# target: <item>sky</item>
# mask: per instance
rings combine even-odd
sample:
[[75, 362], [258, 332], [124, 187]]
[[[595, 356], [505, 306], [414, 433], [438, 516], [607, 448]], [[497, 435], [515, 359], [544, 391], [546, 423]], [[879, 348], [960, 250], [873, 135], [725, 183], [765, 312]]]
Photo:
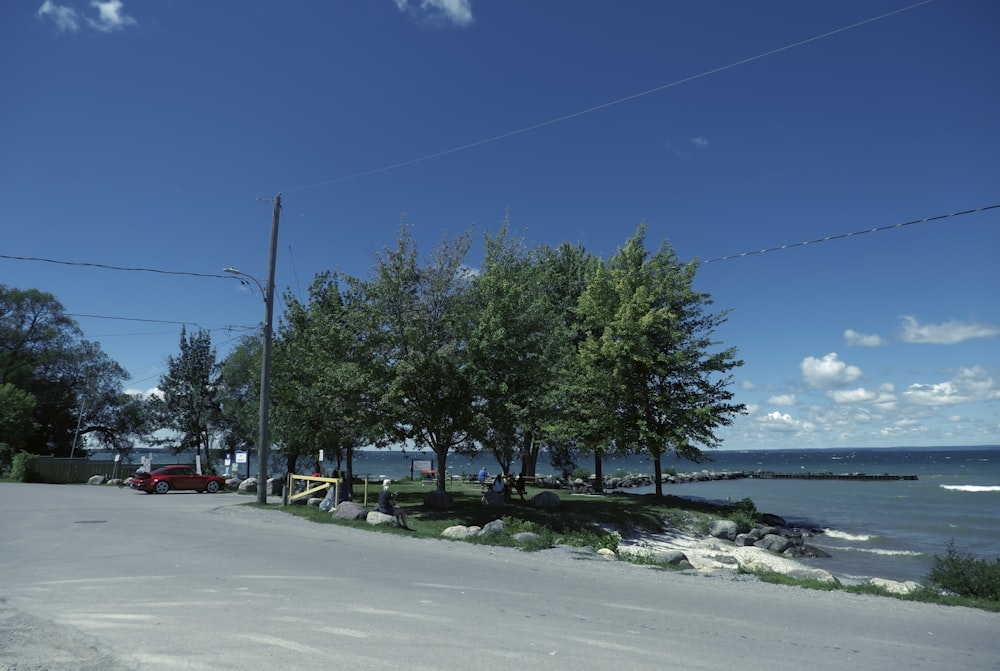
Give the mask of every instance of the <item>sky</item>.
[[85, 334], [130, 372], [127, 389], [148, 394], [179, 350], [180, 329], [208, 329], [220, 359], [264, 318], [259, 289], [221, 271], [227, 266], [266, 279], [274, 197], [282, 195], [274, 289], [305, 300], [314, 275], [332, 269], [367, 278], [375, 252], [394, 245], [404, 215], [425, 254], [445, 237], [472, 230], [471, 267], [481, 260], [483, 235], [496, 232], [505, 217], [528, 244], [572, 242], [607, 259], [645, 222], [649, 250], [667, 241], [682, 260], [700, 260], [694, 287], [713, 296], [712, 311], [729, 311], [717, 339], [740, 352], [732, 390], [748, 411], [719, 433], [723, 449], [1000, 445], [1000, 82], [1000, 5], [993, 0], [720, 0], [691, 2], [566, 0], [296, 0], [157, 1], [20, 0], [0, 6], [0, 284], [53, 293]]

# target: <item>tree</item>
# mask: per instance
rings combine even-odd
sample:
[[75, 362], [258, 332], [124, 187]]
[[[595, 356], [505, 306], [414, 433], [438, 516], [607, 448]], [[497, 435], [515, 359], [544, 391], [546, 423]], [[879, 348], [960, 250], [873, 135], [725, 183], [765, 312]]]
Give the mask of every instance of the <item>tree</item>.
[[35, 430], [25, 437], [24, 449], [31, 452], [69, 455], [79, 425], [81, 435], [94, 434], [101, 443], [108, 444], [116, 439], [115, 431], [105, 420], [123, 400], [120, 396], [121, 386], [128, 374], [101, 350], [99, 344], [82, 339], [79, 327], [64, 311], [63, 306], [50, 294], [36, 290], [21, 290], [0, 285], [0, 384], [10, 384], [35, 398], [32, 419]]
[[9, 383], [0, 384], [0, 473], [9, 467], [14, 453], [21, 451], [31, 442], [31, 438], [37, 427], [33, 419], [33, 415], [36, 403], [33, 396]]
[[593, 275], [578, 305], [584, 320], [585, 336], [579, 349], [579, 374], [590, 389], [587, 406], [588, 418], [598, 430], [607, 430], [617, 449], [632, 451], [645, 450], [653, 457], [656, 494], [662, 496], [662, 455], [673, 450], [678, 456], [698, 461], [705, 456], [698, 446], [717, 447], [716, 428], [730, 424], [733, 416], [744, 412], [744, 405], [732, 403], [730, 370], [741, 365], [734, 347], [714, 351], [713, 331], [725, 321], [725, 315], [706, 312], [712, 301], [710, 295], [695, 291], [692, 286], [697, 266], [694, 262], [683, 266], [666, 242], [651, 256], [644, 248], [645, 225]]
[[276, 349], [274, 426], [291, 470], [300, 456], [307, 455], [314, 459], [321, 448], [334, 459], [340, 472], [345, 460], [348, 484], [353, 476], [353, 456], [355, 448], [363, 444], [378, 442], [381, 437], [377, 389], [366, 365], [369, 355], [363, 331], [366, 308], [348, 291], [342, 288], [340, 279], [323, 272], [312, 283], [308, 304], [302, 304], [291, 294], [285, 296], [287, 308], [282, 336]]
[[234, 457], [237, 450], [249, 450], [257, 445], [259, 438], [259, 408], [262, 349], [261, 334], [245, 336], [232, 348], [220, 366], [219, 410], [220, 414], [217, 426], [219, 445], [223, 453]]
[[215, 351], [212, 347], [210, 333], [199, 328], [198, 334], [188, 337], [186, 327], [182, 327], [180, 342], [180, 355], [168, 357], [168, 371], [160, 378], [159, 387], [163, 396], [158, 405], [161, 419], [172, 429], [180, 434], [179, 442], [173, 443], [172, 449], [177, 452], [193, 449], [205, 465], [209, 462], [213, 423], [219, 419], [219, 393], [220, 380]]
[[437, 491], [444, 492], [447, 456], [451, 450], [470, 452], [475, 450], [475, 423], [473, 382], [468, 360], [467, 341], [471, 314], [468, 293], [472, 276], [463, 263], [469, 247], [469, 234], [450, 240], [446, 237], [422, 264], [418, 259], [417, 246], [405, 221], [400, 228], [398, 245], [377, 255], [371, 278], [364, 282], [352, 281], [354, 295], [365, 308], [363, 336], [371, 358], [365, 364], [372, 380], [379, 383], [382, 433], [392, 440], [431, 449], [437, 457]]
[[469, 294], [475, 311], [468, 346], [476, 397], [477, 436], [479, 444], [492, 452], [504, 473], [510, 472], [514, 458], [521, 457], [523, 475], [530, 465], [530, 475], [534, 475], [534, 464], [531, 457], [537, 431], [538, 409], [543, 394], [551, 383], [553, 371], [544, 356], [550, 351], [549, 340], [556, 332], [557, 321], [562, 316], [552, 311], [543, 279], [543, 269], [524, 244], [523, 239], [511, 237], [506, 220], [497, 236], [485, 238], [485, 259]]

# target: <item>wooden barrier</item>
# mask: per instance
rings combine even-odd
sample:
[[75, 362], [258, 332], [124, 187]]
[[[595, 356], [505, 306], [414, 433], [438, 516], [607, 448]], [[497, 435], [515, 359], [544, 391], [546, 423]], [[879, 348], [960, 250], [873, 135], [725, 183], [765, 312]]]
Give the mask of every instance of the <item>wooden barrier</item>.
[[[339, 502], [340, 488], [343, 481], [341, 478], [330, 478], [318, 476], [305, 476], [289, 474], [288, 480], [283, 499], [283, 505], [288, 505], [298, 500], [311, 498], [316, 494], [322, 492], [325, 498], [332, 484], [334, 487], [334, 501]], [[296, 482], [304, 482], [304, 489], [300, 492], [295, 492]]]

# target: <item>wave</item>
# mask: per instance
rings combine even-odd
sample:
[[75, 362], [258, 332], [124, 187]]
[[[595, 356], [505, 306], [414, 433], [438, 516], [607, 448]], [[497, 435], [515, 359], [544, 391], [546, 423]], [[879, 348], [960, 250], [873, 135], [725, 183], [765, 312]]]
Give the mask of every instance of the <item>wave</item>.
[[904, 550], [897, 550], [870, 548], [848, 547], [835, 548], [838, 552], [845, 551], [850, 551], [887, 556], [924, 556], [926, 553], [916, 551]]
[[972, 492], [1000, 492], [1000, 486], [996, 485], [992, 486], [972, 485], [940, 485], [943, 489], [955, 491]]
[[828, 528], [823, 530], [824, 535], [831, 538], [853, 541], [861, 541], [863, 542], [872, 540], [876, 536], [867, 534], [853, 534]]

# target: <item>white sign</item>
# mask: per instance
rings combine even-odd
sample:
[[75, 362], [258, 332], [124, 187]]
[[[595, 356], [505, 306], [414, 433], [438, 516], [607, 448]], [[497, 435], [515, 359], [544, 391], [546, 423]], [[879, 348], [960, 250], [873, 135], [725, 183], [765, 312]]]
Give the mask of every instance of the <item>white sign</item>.
[[247, 463], [248, 452], [244, 451], [235, 451], [235, 459], [237, 464]]

